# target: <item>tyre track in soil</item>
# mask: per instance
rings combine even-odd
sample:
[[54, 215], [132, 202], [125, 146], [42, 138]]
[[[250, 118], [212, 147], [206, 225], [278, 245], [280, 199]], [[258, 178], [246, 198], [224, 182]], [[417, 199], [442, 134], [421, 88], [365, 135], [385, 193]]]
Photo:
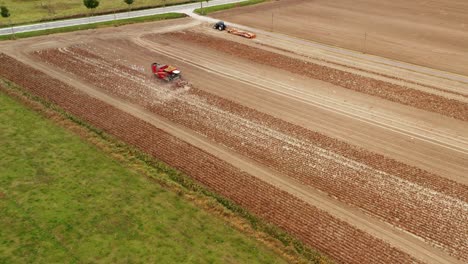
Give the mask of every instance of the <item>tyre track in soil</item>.
[[[107, 65], [104, 65], [98, 62], [94, 62], [98, 64], [95, 65], [99, 68], [105, 67]], [[76, 56], [79, 54], [76, 54], [71, 57], [75, 58], [79, 56]], [[122, 78], [127, 78], [130, 76], [124, 75], [126, 76], [122, 76]], [[68, 52], [70, 51], [64, 50], [62, 52]], [[110, 67], [110, 69], [115, 69], [115, 67]], [[83, 62], [85, 62], [84, 60]], [[108, 64], [107, 66], [109, 66]]]
[[[297, 46], [285, 46], [281, 42], [274, 42], [275, 38], [269, 39], [262, 35], [258, 35], [254, 40], [246, 39], [241, 39], [236, 36], [220, 36], [221, 32], [214, 32], [205, 28], [198, 27], [189, 29], [196, 33], [202, 33], [209, 36], [215, 37], [222, 37], [234, 42], [261, 49], [314, 64], [373, 79], [396, 85], [405, 87], [423, 92], [432, 94], [466, 103], [468, 103], [468, 90], [464, 89], [468, 84], [458, 82], [427, 75], [423, 76], [426, 79], [417, 79], [418, 73], [410, 71], [405, 71], [400, 68], [396, 68], [389, 65], [373, 65], [364, 59], [359, 59], [338, 54], [333, 55], [331, 54], [324, 55], [305, 45]], [[425, 82], [423, 81], [431, 78], [435, 80]]]
[[[111, 48], [106, 44], [102, 43], [93, 45], [95, 54], [102, 54], [107, 58], [122, 65], [130, 65], [132, 69], [136, 69], [141, 73], [147, 74], [146, 67], [136, 65], [148, 65], [155, 59], [178, 65], [184, 69], [184, 75], [196, 83], [200, 80], [196, 86], [202, 86], [204, 90], [222, 97], [231, 99], [241, 104], [246, 103], [249, 108], [270, 114], [293, 124], [315, 131], [325, 123], [329, 126], [327, 129], [332, 129], [336, 124], [340, 124], [345, 121], [331, 121], [327, 118], [312, 122], [312, 126], [307, 126], [311, 122], [310, 118], [321, 116], [321, 114], [317, 115], [304, 115], [304, 111], [309, 111], [315, 113], [316, 109], [309, 109], [300, 104], [290, 104], [284, 105], [284, 98], [274, 99], [273, 108], [261, 109], [257, 109], [258, 104], [258, 100], [265, 100], [267, 96], [269, 101], [274, 97], [270, 94], [261, 95], [250, 92], [256, 88], [247, 85], [241, 86], [232, 81], [228, 82], [218, 75], [204, 74], [198, 70], [194, 70], [188, 65], [180, 61], [148, 51], [144, 51], [126, 39], [125, 41], [115, 41]], [[413, 164], [408, 162], [412, 156], [411, 153], [415, 148], [406, 149], [402, 146], [407, 146], [407, 142], [399, 142], [392, 138], [390, 140], [382, 140], [367, 134], [366, 129], [358, 133], [357, 131], [363, 128], [355, 126], [351, 127], [345, 126], [340, 126], [339, 131], [344, 134], [347, 138], [342, 138], [335, 133], [330, 136], [345, 142], [352, 136], [358, 136], [362, 138], [368, 138], [372, 139], [373, 145], [377, 141], [386, 147], [399, 148], [406, 150], [398, 155], [401, 155], [406, 158], [402, 162], [406, 164]], [[428, 162], [423, 164], [435, 165], [439, 168], [449, 169], [458, 173], [466, 169], [466, 166], [458, 167], [455, 165], [464, 163], [455, 163], [449, 166], [445, 158], [434, 164], [431, 160], [438, 160], [440, 150], [423, 148], [422, 149], [420, 143], [416, 152], [419, 156], [423, 154], [424, 158], [419, 157], [418, 166], [422, 160]], [[127, 49], [139, 50], [139, 53], [132, 53], [130, 58], [124, 51]], [[424, 184], [428, 179], [421, 179], [418, 184]], [[377, 152], [372, 149], [372, 144], [363, 148], [371, 149], [370, 151]], [[317, 130], [318, 132], [327, 135], [326, 131]], [[438, 175], [453, 175], [445, 172]], [[360, 145], [355, 143], [350, 142], [353, 145]], [[371, 166], [379, 166], [374, 163]], [[291, 111], [296, 108], [298, 111]], [[316, 125], [320, 122], [320, 126]], [[443, 167], [442, 160], [445, 165]]]
[[383, 113], [379, 113], [379, 119], [373, 118], [366, 108], [336, 100], [330, 97], [326, 97], [301, 91], [292, 86], [282, 83], [255, 73], [253, 70], [248, 68], [243, 65], [236, 65], [236, 67], [225, 67], [217, 58], [212, 56], [208, 53], [202, 54], [176, 48], [169, 46], [163, 46], [151, 41], [146, 41], [140, 38], [135, 40], [135, 43], [147, 49], [152, 50], [161, 54], [175, 58], [198, 68], [253, 86], [263, 90], [302, 102], [343, 115], [347, 117], [403, 134], [412, 137], [464, 154], [468, 154], [468, 138], [463, 138], [454, 136], [435, 129], [415, 126], [403, 119], [397, 119], [393, 116]]
[[468, 79], [456, 74], [439, 71], [434, 71], [425, 67], [420, 67], [391, 60], [390, 61], [370, 55], [330, 46], [324, 45], [310, 40], [306, 40], [276, 32], [267, 31], [227, 22], [224, 22], [232, 26], [258, 34], [255, 39], [245, 39], [235, 36], [231, 36], [222, 32], [212, 30], [211, 25], [219, 20], [210, 17], [202, 16], [195, 14], [189, 14], [192, 18], [205, 23], [204, 27], [193, 28], [190, 30], [196, 33], [201, 33], [215, 37], [221, 37], [234, 42], [241, 43], [256, 48], [258, 48], [307, 61], [319, 65], [336, 69], [395, 84], [465, 102], [468, 102], [468, 91], [465, 89], [468, 84]]
[[[239, 28], [244, 28], [248, 31], [257, 32], [257, 39], [247, 41], [237, 38], [229, 38], [230, 40], [258, 48], [266, 49], [275, 52], [279, 51], [287, 56], [296, 55], [300, 59], [304, 59], [313, 63], [357, 74], [408, 87], [422, 91], [459, 100], [466, 102], [468, 95], [468, 91], [466, 88], [468, 84], [467, 80], [458, 80], [449, 73], [443, 72], [442, 76], [436, 75], [432, 75], [431, 72], [424, 72], [427, 68], [420, 69], [416, 68], [398, 66], [374, 60], [374, 56], [359, 53], [353, 54], [349, 54], [345, 52], [339, 52], [344, 49], [329, 50], [321, 45], [314, 42], [300, 39], [278, 33], [274, 33], [246, 27], [240, 25]], [[208, 35], [215, 37], [219, 37], [219, 33], [204, 28], [198, 30]]]
[[276, 66], [290, 72], [299, 74], [330, 83], [352, 90], [366, 94], [379, 97], [390, 101], [436, 113], [464, 121], [468, 121], [468, 104], [459, 101], [428, 93], [422, 92], [418, 90], [410, 89], [379, 80], [358, 75], [332, 68], [326, 67], [308, 62], [303, 60], [261, 49], [257, 49], [245, 44], [190, 31], [180, 32], [167, 33], [167, 35], [177, 38], [178, 40], [200, 45], [216, 50], [222, 51], [228, 55], [235, 56], [260, 64]]
[[[334, 45], [323, 44], [313, 40], [313, 38], [304, 38], [305, 31], [300, 35], [294, 34], [294, 27], [284, 28], [282, 32], [275, 30], [273, 33], [268, 26], [259, 24], [257, 19], [257, 23], [250, 24], [252, 27], [226, 22], [230, 25], [241, 28], [248, 31], [250, 30], [259, 35], [261, 39], [265, 38], [267, 43], [272, 43], [289, 49], [292, 47], [303, 46], [304, 49], [297, 47], [299, 49], [328, 58], [332, 57], [335, 61], [348, 61], [352, 66], [359, 62], [361, 67], [375, 67], [379, 69], [378, 72], [386, 71], [392, 74], [397, 73], [397, 76], [409, 74], [413, 76], [409, 80], [418, 80], [424, 83], [433, 80], [437, 83], [443, 79], [463, 83], [468, 84], [468, 78], [462, 74], [452, 73], [450, 69], [438, 70], [434, 60], [432, 65], [423, 66], [409, 62], [404, 62], [406, 59], [390, 56], [388, 57], [370, 54], [367, 52], [363, 53], [361, 49], [354, 50], [343, 47], [341, 48]], [[231, 17], [234, 21], [245, 24], [245, 20], [239, 20], [236, 16], [236, 10], [226, 10], [214, 14], [216, 18], [204, 17], [196, 15], [192, 15], [193, 18], [203, 21], [212, 23], [222, 18], [226, 14], [225, 18], [229, 20]], [[430, 56], [436, 57], [444, 54], [434, 49]], [[257, 13], [254, 12], [250, 14], [253, 17], [257, 14], [261, 16], [261, 12]], [[339, 39], [345, 39], [350, 36], [346, 36], [340, 35]], [[258, 8], [250, 6], [243, 10]], [[404, 46], [393, 47], [403, 49], [408, 47]], [[376, 38], [382, 41], [387, 38]], [[414, 58], [419, 56], [413, 53]], [[419, 7], [424, 4], [418, 3]], [[333, 31], [333, 28], [326, 29]], [[438, 1], [437, 2], [442, 3], [445, 1]], [[270, 11], [275, 12], [272, 8]], [[233, 17], [228, 14], [232, 13]], [[463, 86], [458, 87], [463, 89]]]
[[288, 177], [283, 176], [255, 162], [205, 138], [192, 131], [153, 114], [139, 107], [128, 103], [121, 99], [107, 94], [75, 78], [67, 73], [37, 62], [25, 56], [21, 56], [18, 60], [37, 69], [46, 70], [48, 75], [53, 75], [56, 79], [72, 86], [88, 95], [138, 118], [171, 135], [214, 156], [247, 173], [315, 207], [320, 209], [341, 220], [381, 240], [419, 260], [429, 263], [462, 263], [456, 259], [439, 250], [428, 245], [413, 235], [398, 229], [388, 224], [368, 216], [356, 209], [333, 199], [314, 189], [307, 187]]
[[[463, 135], [458, 135], [450, 134], [432, 127], [431, 128], [413, 125], [410, 121], [396, 118], [389, 115], [379, 113], [378, 118], [376, 118], [376, 113], [369, 112], [367, 109], [330, 98], [301, 91], [290, 85], [277, 82], [273, 79], [258, 74], [244, 65], [237, 65], [233, 68], [232, 61], [229, 61], [229, 65], [225, 65], [216, 58], [204, 53], [201, 55], [199, 50], [185, 50], [159, 44], [149, 40], [139, 38], [134, 41], [140, 46], [171, 58], [175, 58], [182, 62], [208, 72], [222, 76], [273, 94], [299, 102], [314, 106], [367, 124], [389, 130], [406, 137], [419, 140], [452, 151], [458, 152], [458, 156], [463, 160], [468, 160], [468, 139]], [[442, 176], [455, 180], [464, 184], [468, 183], [463, 171], [466, 171], [466, 166], [459, 162], [447, 164], [443, 164], [452, 168], [456, 168], [461, 175], [450, 174]], [[443, 159], [445, 163], [450, 159]]]

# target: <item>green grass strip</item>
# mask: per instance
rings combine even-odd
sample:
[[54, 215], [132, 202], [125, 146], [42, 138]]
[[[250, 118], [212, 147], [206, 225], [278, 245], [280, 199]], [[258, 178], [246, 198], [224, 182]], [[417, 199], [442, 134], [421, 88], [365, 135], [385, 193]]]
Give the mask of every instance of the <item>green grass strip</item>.
[[204, 15], [215, 12], [228, 9], [239, 7], [247, 6], [261, 3], [267, 1], [265, 0], [248, 0], [243, 2], [220, 5], [195, 9], [194, 12], [200, 15]]
[[25, 38], [54, 34], [59, 33], [63, 33], [83, 30], [105, 28], [114, 26], [114, 27], [131, 24], [137, 23], [157, 21], [162, 20], [182, 18], [187, 16], [186, 14], [178, 13], [164, 13], [166, 14], [161, 14], [149, 16], [117, 20], [104, 22], [66, 27], [61, 28], [49, 29], [37, 31], [18, 33], [14, 35], [8, 35], [0, 36], [0, 40], [9, 40]]
[[246, 220], [254, 230], [265, 233], [281, 242], [286, 249], [289, 249], [301, 256], [309, 263], [324, 264], [329, 264], [334, 263], [330, 259], [318, 252], [306, 246], [300, 241], [281, 229], [260, 219], [232, 201], [221, 196], [196, 183], [193, 179], [177, 170], [137, 149], [117, 139], [88, 123], [70, 114], [59, 107], [39, 97], [30, 94], [15, 84], [0, 78], [0, 82], [7, 88], [21, 94], [30, 100], [39, 103], [45, 107], [54, 111], [71, 121], [85, 128], [91, 133], [97, 136], [112, 147], [114, 153], [123, 153], [127, 160], [144, 164], [138, 166], [146, 171], [148, 171], [152, 178], [162, 185], [170, 185], [174, 184], [182, 187], [182, 193], [193, 193], [211, 200], [214, 202], [213, 207], [221, 206], [226, 210]]
[[[133, 261], [144, 263], [286, 263], [286, 261], [257, 241], [226, 224], [223, 220], [196, 206], [183, 197], [186, 192], [176, 193], [114, 160], [105, 152], [37, 113], [25, 107], [0, 91], [0, 169], [0, 258], [0, 263], [128, 263]], [[163, 171], [151, 173], [154, 178], [166, 178]]]

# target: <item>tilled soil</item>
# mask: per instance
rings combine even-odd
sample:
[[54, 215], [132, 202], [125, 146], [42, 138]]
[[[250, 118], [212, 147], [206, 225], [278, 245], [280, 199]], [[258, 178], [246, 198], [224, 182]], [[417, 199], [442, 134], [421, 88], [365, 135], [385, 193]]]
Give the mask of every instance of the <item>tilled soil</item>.
[[301, 128], [241, 106], [194, 88], [187, 90], [155, 85], [154, 80], [137, 70], [118, 65], [89, 52], [89, 48], [70, 47], [58, 50], [39, 51], [36, 56], [84, 79], [100, 88], [134, 103], [142, 105], [153, 112], [192, 129], [230, 148], [302, 182], [319, 189], [344, 202], [355, 205], [384, 220], [420, 236], [451, 253], [464, 259], [468, 259], [464, 252], [468, 240], [465, 233], [460, 230], [468, 230], [468, 187], [439, 177], [414, 168]]
[[[141, 65], [148, 65], [154, 61], [160, 61], [179, 66], [183, 71], [183, 75], [199, 89], [246, 106], [288, 122], [388, 157], [401, 162], [467, 185], [465, 162], [468, 157], [463, 151], [467, 145], [462, 142], [468, 142], [464, 136], [468, 123], [462, 121], [406, 106], [298, 75], [288, 73], [270, 66], [258, 64], [219, 52], [169, 38], [162, 37], [156, 42], [140, 38], [133, 40], [116, 40], [111, 47], [104, 42], [96, 41], [86, 49], [93, 48], [92, 52], [112, 61], [150, 75], [150, 69]], [[437, 143], [448, 139], [453, 140], [447, 148]], [[236, 37], [217, 32], [213, 33], [235, 41]], [[463, 152], [454, 151], [453, 146]], [[251, 77], [246, 75], [252, 71]], [[393, 125], [398, 131], [392, 130]]]
[[[406, 105], [448, 116], [464, 121], [468, 121], [468, 104], [455, 100], [386, 82], [328, 67], [274, 53], [266, 50], [259, 49], [240, 43], [220, 38], [210, 36], [197, 32], [185, 31], [183, 32], [173, 32], [164, 34], [165, 36], [172, 37], [176, 40], [192, 43], [223, 52], [227, 54], [262, 64], [276, 67], [297, 74], [320, 80], [349, 89]], [[160, 35], [150, 35], [146, 38], [156, 40]]]
[[190, 175], [195, 179], [217, 192], [227, 197], [261, 217], [283, 228], [298, 237], [309, 245], [326, 253], [339, 262], [352, 263], [414, 263], [418, 262], [406, 254], [373, 237], [362, 231], [356, 229], [344, 222], [338, 220], [323, 212], [280, 190], [244, 173], [224, 162], [160, 130], [137, 118], [109, 105], [104, 102], [93, 98], [45, 74], [2, 54], [0, 68], [0, 75], [25, 88], [34, 95], [56, 104], [66, 111], [86, 121], [112, 135], [133, 145]]
[[[451, 94], [463, 97], [468, 97], [466, 94], [448, 89], [445, 89], [445, 87], [437, 87], [433, 85], [424, 84], [420, 82], [411, 80], [411, 79], [399, 77], [399, 76], [382, 73], [375, 70], [364, 69], [350, 65], [345, 65], [347, 64], [327, 60], [319, 58], [313, 58], [319, 61], [338, 66], [346, 67], [347, 69], [354, 70], [365, 73], [369, 73], [375, 76], [379, 76], [398, 81], [403, 81], [410, 84], [413, 84], [431, 89], [433, 90]], [[305, 55], [299, 52], [278, 47], [269, 44], [261, 43], [254, 43], [257, 45], [269, 48], [273, 48], [273, 49], [291, 54], [295, 54], [301, 56]]]
[[468, 66], [465, 61], [468, 56], [468, 39], [467, 22], [468, 2], [457, 0], [412, 1], [400, 0], [385, 1], [363, 0], [336, 0], [332, 1], [324, 0], [276, 0], [264, 4], [226, 10], [209, 15], [218, 19], [251, 27], [284, 34], [357, 51], [428, 67], [461, 74], [468, 75]]

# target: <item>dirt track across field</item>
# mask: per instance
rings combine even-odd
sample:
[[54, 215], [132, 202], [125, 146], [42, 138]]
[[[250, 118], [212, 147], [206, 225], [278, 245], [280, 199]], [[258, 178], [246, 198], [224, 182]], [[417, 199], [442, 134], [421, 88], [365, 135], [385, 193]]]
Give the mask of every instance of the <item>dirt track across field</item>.
[[[431, 87], [413, 83], [408, 76], [379, 75], [369, 70], [335, 63], [288, 52], [272, 43], [267, 46], [210, 30], [210, 26], [188, 19], [106, 29], [90, 31], [2, 43], [0, 47], [5, 63], [0, 66], [0, 75], [93, 124], [183, 171], [201, 183], [240, 204], [261, 217], [277, 225], [340, 262], [355, 263], [405, 263], [413, 261], [431, 263], [454, 263], [467, 261], [468, 199], [468, 124], [463, 117], [468, 115], [467, 103], [454, 82], [453, 89], [443, 88], [447, 80], [431, 77]], [[193, 86], [178, 88], [156, 81], [149, 71], [149, 65], [154, 61], [177, 65]], [[435, 103], [431, 106], [411, 103], [410, 96], [425, 96]], [[296, 63], [302, 63], [315, 71], [316, 76], [293, 70]], [[392, 85], [398, 85], [401, 94], [391, 94]], [[371, 86], [374, 94], [365, 92]]]
[[398, 60], [461, 74], [468, 75], [468, 66], [466, 62], [468, 57], [468, 2], [457, 0], [443, 0], [429, 1], [421, 0], [409, 1], [403, 0], [385, 1], [363, 0], [340, 0], [336, 1], [320, 0], [311, 1], [307, 0], [280, 0], [265, 4], [224, 11], [214, 14], [214, 17], [236, 23], [266, 30], [278, 32], [297, 37]]

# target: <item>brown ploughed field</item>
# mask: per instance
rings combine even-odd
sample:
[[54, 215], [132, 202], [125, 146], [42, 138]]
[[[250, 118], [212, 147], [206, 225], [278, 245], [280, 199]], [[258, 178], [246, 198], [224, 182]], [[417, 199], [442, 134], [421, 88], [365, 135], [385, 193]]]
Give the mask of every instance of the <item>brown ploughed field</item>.
[[[209, 25], [193, 19], [181, 19], [28, 39], [0, 43], [0, 76], [19, 85], [29, 92], [53, 103], [76, 116], [188, 174], [200, 183], [237, 203], [256, 215], [280, 227], [311, 247], [319, 250], [338, 262], [351, 263], [460, 263], [468, 261], [468, 93], [464, 77], [447, 73], [430, 74], [430, 69], [406, 68], [381, 62], [365, 56], [356, 58], [347, 54], [321, 52], [319, 47], [298, 44], [294, 51], [288, 51], [287, 44], [298, 40], [281, 35], [257, 33], [257, 39], [250, 40], [212, 30]], [[171, 64], [181, 69], [183, 78], [189, 84], [182, 87], [156, 79], [149, 70], [152, 62]]]
[[468, 2], [461, 0], [437, 0], [433, 1], [419, 0], [412, 1], [400, 0], [385, 1], [365, 0], [337, 0], [333, 1], [323, 0], [280, 0], [265, 4], [224, 11], [216, 13], [214, 17], [231, 22], [297, 37], [375, 55], [451, 72], [468, 75], [468, 66], [466, 62], [468, 57]]

